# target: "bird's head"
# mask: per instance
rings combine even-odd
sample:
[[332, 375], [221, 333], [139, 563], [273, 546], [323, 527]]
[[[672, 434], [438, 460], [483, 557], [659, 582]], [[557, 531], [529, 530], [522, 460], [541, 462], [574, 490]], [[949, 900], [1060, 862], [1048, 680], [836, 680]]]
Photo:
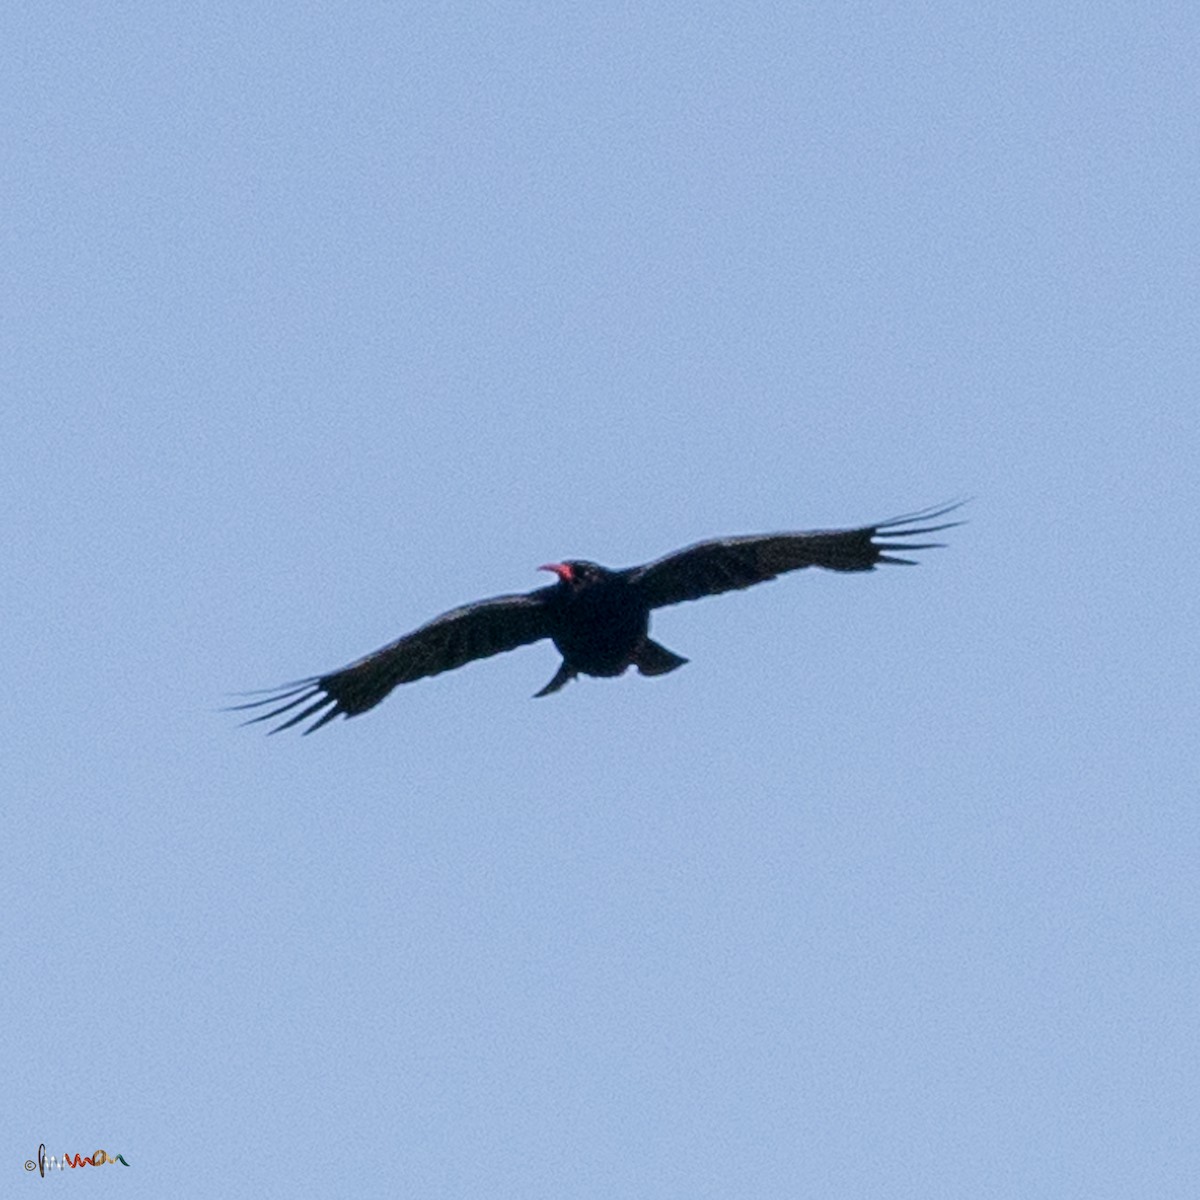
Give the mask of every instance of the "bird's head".
[[577, 591], [597, 583], [611, 573], [596, 563], [584, 560], [568, 560], [560, 563], [550, 563], [542, 565], [537, 569], [555, 573], [558, 577], [562, 586]]

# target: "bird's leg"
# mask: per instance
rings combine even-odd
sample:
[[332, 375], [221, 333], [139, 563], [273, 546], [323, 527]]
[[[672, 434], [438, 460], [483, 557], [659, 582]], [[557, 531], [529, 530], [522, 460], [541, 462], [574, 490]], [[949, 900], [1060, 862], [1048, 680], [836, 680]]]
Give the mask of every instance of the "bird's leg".
[[688, 662], [686, 658], [677, 655], [647, 637], [638, 648], [632, 660], [641, 675], [652, 676], [664, 674], [674, 670]]
[[548, 684], [535, 694], [535, 699], [554, 693], [576, 677], [576, 672], [564, 661], [554, 676]]

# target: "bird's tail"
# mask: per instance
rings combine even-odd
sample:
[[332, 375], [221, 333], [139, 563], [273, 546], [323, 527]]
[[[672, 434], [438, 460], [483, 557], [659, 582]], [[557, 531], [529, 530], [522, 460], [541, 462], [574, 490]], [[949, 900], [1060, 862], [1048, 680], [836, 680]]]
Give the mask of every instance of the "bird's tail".
[[651, 639], [646, 638], [638, 649], [633, 661], [641, 675], [654, 676], [668, 673], [690, 661], [685, 658], [677, 655]]

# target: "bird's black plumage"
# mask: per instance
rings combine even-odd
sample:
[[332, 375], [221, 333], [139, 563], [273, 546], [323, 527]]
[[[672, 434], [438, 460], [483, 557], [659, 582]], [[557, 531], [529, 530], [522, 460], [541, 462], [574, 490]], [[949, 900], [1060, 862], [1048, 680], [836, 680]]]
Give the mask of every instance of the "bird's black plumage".
[[537, 696], [554, 693], [577, 675], [616, 676], [633, 666], [643, 675], [665, 674], [688, 661], [648, 638], [651, 610], [765, 582], [783, 573], [813, 566], [839, 571], [867, 571], [882, 563], [914, 565], [914, 560], [900, 555], [944, 545], [936, 542], [911, 542], [913, 537], [937, 533], [962, 523], [954, 520], [936, 523], [959, 507], [959, 501], [854, 529], [742, 536], [700, 542], [645, 564], [615, 571], [582, 559], [546, 565], [558, 576], [558, 583], [527, 593], [498, 596], [449, 611], [394, 642], [339, 670], [273, 689], [262, 698], [234, 706], [236, 710], [270, 708], [247, 724], [287, 716], [272, 732], [278, 732], [315, 717], [306, 734], [339, 716], [353, 717], [375, 706], [395, 687], [546, 638], [552, 639], [564, 659], [558, 671]]

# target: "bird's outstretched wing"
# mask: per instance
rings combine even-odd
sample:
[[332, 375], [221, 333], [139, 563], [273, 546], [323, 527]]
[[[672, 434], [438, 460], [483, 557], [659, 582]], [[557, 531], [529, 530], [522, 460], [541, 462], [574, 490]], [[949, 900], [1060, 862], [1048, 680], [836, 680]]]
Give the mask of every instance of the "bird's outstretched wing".
[[741, 536], [701, 542], [627, 571], [626, 578], [649, 608], [658, 608], [768, 581], [783, 573], [812, 566], [841, 571], [866, 571], [881, 563], [913, 564], [914, 560], [894, 554], [941, 547], [944, 543], [907, 541], [903, 539], [940, 532], [963, 522], [953, 521], [930, 524], [958, 509], [962, 500], [854, 529]]
[[338, 715], [354, 716], [375, 706], [396, 686], [460, 667], [468, 662], [518, 648], [549, 635], [545, 613], [545, 595], [553, 589], [545, 588], [529, 593], [498, 596], [446, 612], [411, 633], [341, 669], [272, 689], [262, 698], [231, 707], [238, 711], [270, 706], [271, 710], [249, 719], [246, 724], [270, 720], [297, 708], [301, 709], [270, 732], [280, 732], [320, 713], [305, 733], [311, 733]]

